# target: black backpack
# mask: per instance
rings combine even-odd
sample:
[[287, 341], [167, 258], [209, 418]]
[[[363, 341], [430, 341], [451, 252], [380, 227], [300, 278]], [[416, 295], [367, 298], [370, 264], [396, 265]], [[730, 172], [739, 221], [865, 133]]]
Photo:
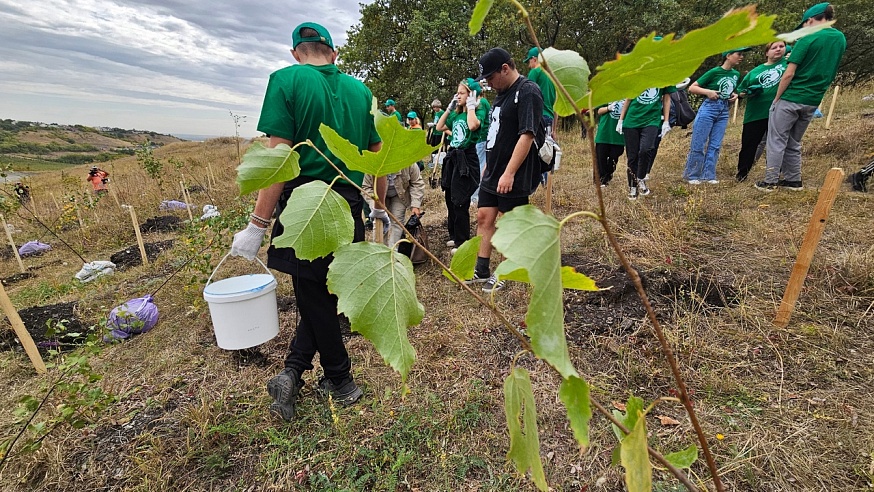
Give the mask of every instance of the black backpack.
[[683, 89], [670, 94], [671, 105], [669, 117], [670, 126], [679, 126], [685, 130], [689, 124], [693, 122], [696, 116], [696, 112], [689, 103], [687, 91]]

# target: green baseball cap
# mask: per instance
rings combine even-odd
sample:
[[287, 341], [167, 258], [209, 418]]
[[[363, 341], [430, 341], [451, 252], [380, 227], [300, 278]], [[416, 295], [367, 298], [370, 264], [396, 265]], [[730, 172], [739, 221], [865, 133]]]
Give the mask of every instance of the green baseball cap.
[[462, 83], [469, 89], [478, 93], [482, 93], [482, 88], [480, 84], [476, 80], [472, 78], [466, 78]]
[[539, 56], [540, 52], [539, 48], [535, 47], [532, 47], [527, 53], [527, 57], [523, 59], [523, 63], [527, 63], [530, 60]]
[[385, 102], [385, 107], [391, 106], [395, 106], [396, 104], [394, 100], [392, 99], [387, 99]]
[[[307, 42], [316, 42], [324, 44], [334, 49], [332, 38], [326, 28], [316, 23], [308, 22], [299, 25], [292, 31], [292, 48], [295, 49], [300, 43]], [[303, 37], [301, 36], [300, 31], [305, 28], [310, 28], [316, 31], [319, 36]]]
[[804, 24], [811, 18], [824, 13], [830, 4], [827, 2], [823, 2], [812, 6], [804, 12], [802, 19], [800, 23], [796, 28], [796, 30], [802, 28]]
[[731, 50], [726, 51], [722, 53], [722, 57], [724, 58], [733, 53], [738, 52], [744, 52], [749, 51], [752, 49], [748, 47], [741, 47], [743, 48], [739, 48]]
[[416, 112], [414, 111], [412, 111], [407, 114], [407, 118], [414, 119], [418, 117]]

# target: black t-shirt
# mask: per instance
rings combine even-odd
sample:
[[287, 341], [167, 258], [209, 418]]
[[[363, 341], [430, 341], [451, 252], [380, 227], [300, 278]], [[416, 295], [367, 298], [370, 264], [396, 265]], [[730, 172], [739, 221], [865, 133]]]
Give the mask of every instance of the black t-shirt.
[[516, 82], [505, 91], [498, 94], [490, 114], [490, 123], [486, 144], [487, 164], [480, 184], [481, 188], [492, 194], [513, 198], [529, 196], [533, 193], [540, 179], [539, 155], [536, 148], [533, 144], [527, 156], [515, 175], [511, 192], [504, 194], [497, 193], [497, 185], [507, 166], [520, 136], [525, 133], [534, 133], [536, 142], [543, 142], [545, 134], [545, 128], [542, 121], [543, 101], [541, 91], [538, 85], [525, 77], [520, 75]]

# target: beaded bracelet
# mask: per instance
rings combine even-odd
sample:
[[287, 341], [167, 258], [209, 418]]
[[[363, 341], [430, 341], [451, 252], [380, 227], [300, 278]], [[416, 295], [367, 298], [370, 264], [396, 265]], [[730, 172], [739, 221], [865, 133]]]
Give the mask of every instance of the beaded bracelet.
[[251, 220], [266, 227], [270, 225], [270, 221], [253, 213], [250, 217]]

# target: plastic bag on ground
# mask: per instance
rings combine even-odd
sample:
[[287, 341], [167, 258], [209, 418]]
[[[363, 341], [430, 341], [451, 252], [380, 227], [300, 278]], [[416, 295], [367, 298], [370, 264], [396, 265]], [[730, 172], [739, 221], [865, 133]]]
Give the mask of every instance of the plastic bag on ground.
[[163, 200], [159, 206], [159, 210], [165, 211], [166, 210], [184, 210], [188, 208], [188, 204], [184, 202], [179, 201], [175, 200]]
[[116, 266], [112, 261], [94, 261], [93, 262], [85, 263], [80, 271], [75, 276], [76, 279], [84, 283], [89, 282], [100, 276], [114, 273]]
[[203, 206], [203, 214], [199, 219], [204, 220], [211, 218], [220, 216], [220, 213], [215, 205], [208, 204]]
[[104, 341], [126, 339], [135, 334], [145, 333], [155, 326], [159, 317], [158, 309], [151, 294], [143, 297], [131, 299], [113, 309], [110, 314], [107, 327], [111, 329], [110, 333], [104, 336]]
[[49, 245], [36, 240], [30, 241], [22, 245], [19, 249], [19, 255], [23, 257], [37, 255], [41, 254], [52, 249], [53, 248]]

